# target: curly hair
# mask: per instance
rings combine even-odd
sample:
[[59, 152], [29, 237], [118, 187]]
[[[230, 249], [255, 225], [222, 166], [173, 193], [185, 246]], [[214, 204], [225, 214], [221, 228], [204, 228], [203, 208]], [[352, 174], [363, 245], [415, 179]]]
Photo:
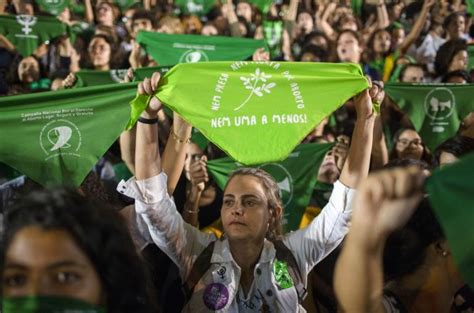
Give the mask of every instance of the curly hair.
[[[257, 168], [248, 168], [244, 167], [238, 169], [231, 174], [224, 189], [225, 190], [232, 179], [237, 176], [251, 176], [258, 179], [264, 189], [267, 199], [267, 205], [271, 217], [267, 233], [265, 237], [269, 240], [273, 241], [281, 238], [282, 234], [283, 234], [282, 229], [283, 207], [280, 194], [280, 190], [274, 178], [264, 170]], [[282, 210], [278, 210], [280, 207]]]
[[44, 230], [59, 229], [67, 231], [72, 237], [77, 245], [91, 261], [100, 277], [106, 298], [107, 312], [121, 313], [134, 312], [145, 313], [154, 312], [155, 308], [150, 294], [151, 290], [148, 276], [144, 269], [145, 267], [137, 253], [127, 229], [125, 223], [115, 210], [109, 208], [105, 205], [80, 196], [77, 192], [65, 189], [38, 191], [32, 193], [6, 210], [4, 221], [5, 229], [0, 244], [2, 255], [0, 259], [0, 264], [3, 268], [6, 251], [17, 233], [26, 226], [37, 226]]

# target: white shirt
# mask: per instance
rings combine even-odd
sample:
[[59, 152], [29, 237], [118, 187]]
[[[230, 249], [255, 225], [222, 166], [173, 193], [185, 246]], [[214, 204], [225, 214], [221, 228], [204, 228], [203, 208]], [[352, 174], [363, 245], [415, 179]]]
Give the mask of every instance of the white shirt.
[[[247, 298], [240, 287], [241, 270], [231, 255], [228, 239], [218, 240], [214, 235], [201, 232], [196, 228], [184, 222], [181, 216], [177, 211], [174, 203], [167, 193], [166, 175], [162, 173], [154, 177], [139, 181], [132, 178], [126, 182], [122, 181], [117, 188], [119, 192], [136, 199], [135, 208], [140, 219], [142, 218], [148, 229], [138, 226], [144, 240], [151, 240], [173, 260], [180, 270], [181, 277], [185, 282], [195, 260], [212, 241], [216, 241], [209, 269], [195, 286], [192, 297], [185, 307], [183, 312], [253, 312], [262, 310], [263, 305], [267, 312], [305, 312], [299, 304], [295, 287], [282, 289], [276, 279], [274, 271], [276, 251], [272, 242], [265, 240], [263, 250], [254, 270], [254, 280]], [[283, 239], [284, 244], [291, 250], [299, 266], [305, 287], [307, 283], [307, 276], [313, 267], [339, 245], [347, 232], [351, 213], [350, 207], [355, 191], [337, 181], [328, 203], [318, 217], [314, 219], [308, 227], [287, 234]]]

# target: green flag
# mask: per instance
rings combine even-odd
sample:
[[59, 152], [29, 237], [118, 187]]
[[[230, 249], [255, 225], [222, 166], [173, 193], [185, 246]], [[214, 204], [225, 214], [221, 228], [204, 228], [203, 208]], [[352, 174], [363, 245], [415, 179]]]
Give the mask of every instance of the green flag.
[[470, 70], [474, 69], [474, 44], [470, 44], [472, 45], [468, 45], [468, 69]]
[[[75, 88], [80, 87], [86, 87], [119, 83], [125, 79], [128, 69], [114, 69], [106, 71], [88, 70], [82, 70], [76, 73], [77, 80], [74, 86]], [[167, 72], [172, 67], [166, 66], [167, 67], [161, 66], [163, 67], [153, 67], [139, 68], [134, 71], [134, 80], [140, 81], [147, 77], [150, 77], [153, 73], [157, 71], [163, 74]]]
[[15, 47], [19, 54], [25, 57], [31, 55], [38, 47], [38, 46], [67, 32], [67, 26], [54, 17], [22, 15], [0, 15], [0, 34], [4, 35]]
[[265, 48], [265, 42], [262, 40], [257, 40], [242, 38], [214, 36], [188, 35], [172, 35], [154, 32], [148, 32], [140, 31], [137, 36], [137, 41], [156, 62], [160, 65], [174, 65], [180, 63], [192, 63], [208, 61], [238, 61], [245, 60], [253, 55], [256, 49], [261, 48]]
[[363, 2], [363, 0], [351, 0], [351, 7], [355, 15], [360, 16], [361, 16], [362, 12]]
[[[286, 232], [298, 229], [302, 217], [308, 204], [316, 182], [317, 173], [322, 161], [329, 150], [333, 147], [333, 143], [327, 144], [306, 144], [300, 145], [284, 160], [280, 162], [262, 164], [257, 166], [271, 174], [278, 184], [284, 208], [284, 213], [283, 224]], [[233, 161], [229, 158], [225, 158], [209, 161], [207, 165], [209, 172], [216, 182], [219, 187], [223, 190], [230, 174], [242, 165]]]
[[42, 185], [70, 185], [79, 186], [85, 177], [98, 160], [107, 150], [118, 137], [124, 128], [130, 115], [130, 109], [126, 103], [135, 95], [137, 83], [127, 83], [56, 91], [0, 98], [0, 123], [2, 127], [2, 134], [0, 138], [0, 161], [16, 169]]
[[[165, 74], [161, 81], [157, 93], [159, 99], [200, 131], [205, 136], [234, 159], [243, 164], [255, 164], [286, 159], [289, 154], [314, 127], [350, 98], [368, 87], [368, 83], [359, 66], [355, 64], [344, 63], [336, 64], [328, 63], [280, 62], [211, 62], [187, 64], [178, 64]], [[137, 96], [132, 102], [132, 116], [128, 127], [132, 127], [147, 104], [148, 96]]]
[[180, 8], [181, 13], [187, 14], [191, 14], [201, 16], [205, 15], [215, 6], [217, 1], [215, 0], [177, 0], [173, 3]]
[[462, 119], [474, 110], [474, 84], [420, 84], [398, 83], [390, 83], [385, 85], [385, 90], [388, 95], [398, 106], [401, 110], [407, 114], [416, 130], [420, 135], [425, 143], [432, 151], [441, 143], [455, 134], [459, 128]]
[[269, 10], [273, 2], [273, 0], [250, 0], [247, 2], [251, 3], [257, 7], [262, 13], [266, 14]]
[[114, 0], [113, 3], [115, 3], [122, 11], [123, 12], [129, 8], [136, 3], [140, 3], [140, 1], [136, 0]]
[[474, 234], [473, 230], [474, 220], [474, 186], [473, 182], [474, 174], [474, 154], [471, 153], [455, 163], [435, 171], [428, 179], [426, 186], [429, 196], [429, 200], [445, 233], [455, 260], [466, 282], [474, 289]]
[[65, 8], [69, 6], [70, 2], [69, 0], [37, 0], [37, 2], [42, 11], [46, 12], [52, 15], [56, 16], [63, 12]]
[[265, 40], [269, 47], [270, 53], [272, 59], [279, 56], [281, 53], [281, 46], [283, 31], [283, 21], [271, 21], [265, 20], [262, 25], [263, 29], [263, 33]]

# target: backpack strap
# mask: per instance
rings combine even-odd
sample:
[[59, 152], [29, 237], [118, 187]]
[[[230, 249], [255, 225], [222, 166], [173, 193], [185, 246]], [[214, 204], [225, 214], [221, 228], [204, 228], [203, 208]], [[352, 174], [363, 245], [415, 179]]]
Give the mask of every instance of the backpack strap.
[[288, 269], [289, 274], [292, 279], [297, 292], [299, 303], [302, 304], [304, 299], [307, 295], [307, 289], [304, 284], [300, 269], [296, 260], [293, 254], [289, 248], [284, 244], [282, 240], [275, 240], [273, 242], [276, 252], [276, 259], [286, 262]]
[[213, 253], [215, 242], [216, 241], [212, 241], [201, 253], [197, 258], [193, 264], [191, 271], [183, 285], [183, 291], [185, 298], [185, 303], [187, 303], [191, 298], [193, 291], [195, 287], [199, 281], [209, 269], [211, 265], [211, 261]]

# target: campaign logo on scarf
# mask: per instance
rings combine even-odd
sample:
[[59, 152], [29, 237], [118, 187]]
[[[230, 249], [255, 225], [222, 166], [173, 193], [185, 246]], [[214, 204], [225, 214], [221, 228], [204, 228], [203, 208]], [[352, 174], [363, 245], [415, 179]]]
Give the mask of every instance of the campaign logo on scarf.
[[64, 11], [65, 8], [69, 6], [69, 0], [39, 0], [38, 3], [41, 9], [44, 11], [56, 16]]
[[179, 63], [191, 63], [213, 61], [237, 61], [244, 60], [252, 56], [255, 51], [259, 48], [266, 48], [265, 41], [243, 38], [215, 36], [189, 35], [173, 35], [154, 32], [150, 32], [140, 31], [137, 36], [137, 41], [145, 50], [158, 64], [166, 66], [167, 65], [172, 66]]
[[18, 52], [24, 57], [31, 55], [36, 50], [40, 44], [66, 33], [68, 29], [67, 25], [60, 22], [57, 18], [44, 16], [18, 15], [0, 15], [0, 34], [4, 35], [15, 47]]
[[[284, 160], [280, 162], [273, 162], [262, 164], [255, 166], [266, 171], [275, 179], [280, 191], [280, 195], [284, 209], [283, 223], [286, 232], [298, 229], [302, 217], [306, 207], [309, 203], [312, 192], [316, 182], [316, 177], [320, 166], [327, 152], [333, 147], [333, 143], [328, 144], [306, 144], [300, 145]], [[207, 165], [209, 172], [216, 182], [219, 187], [223, 190], [231, 173], [241, 167], [241, 164], [233, 161], [229, 158], [210, 160]]]
[[[245, 164], [257, 164], [285, 159], [309, 132], [326, 117], [353, 96], [368, 87], [368, 83], [359, 66], [354, 64], [253, 62], [216, 62], [179, 64], [163, 76], [156, 97], [186, 120], [210, 140], [238, 162]], [[132, 117], [128, 126], [130, 128], [147, 105], [148, 97], [138, 96], [132, 103]]]
[[216, 3], [216, 0], [175, 0], [175, 4], [181, 9], [182, 13], [188, 14], [192, 14], [201, 16], [206, 14], [213, 8]]
[[0, 136], [0, 161], [16, 169], [42, 185], [70, 185], [79, 186], [84, 178], [96, 163], [123, 131], [130, 113], [129, 108], [125, 103], [136, 93], [136, 83], [129, 83], [73, 89], [0, 98], [0, 122], [2, 126], [2, 136]]
[[[128, 69], [115, 69], [106, 71], [86, 70], [81, 70], [75, 74], [77, 79], [75, 85], [74, 83], [74, 88], [95, 86], [119, 83], [123, 82], [127, 75]], [[154, 72], [159, 72], [162, 74], [166, 73], [171, 67], [167, 66], [168, 67], [153, 67], [139, 68], [134, 70], [134, 80], [142, 80], [146, 77], [150, 77]]]
[[454, 135], [458, 130], [463, 118], [467, 116], [470, 112], [474, 111], [474, 98], [471, 96], [474, 92], [474, 84], [419, 84], [397, 83], [390, 83], [385, 86], [385, 90], [388, 95], [397, 105], [401, 110], [407, 114], [416, 130], [420, 135], [425, 143], [432, 151], [441, 143]]

